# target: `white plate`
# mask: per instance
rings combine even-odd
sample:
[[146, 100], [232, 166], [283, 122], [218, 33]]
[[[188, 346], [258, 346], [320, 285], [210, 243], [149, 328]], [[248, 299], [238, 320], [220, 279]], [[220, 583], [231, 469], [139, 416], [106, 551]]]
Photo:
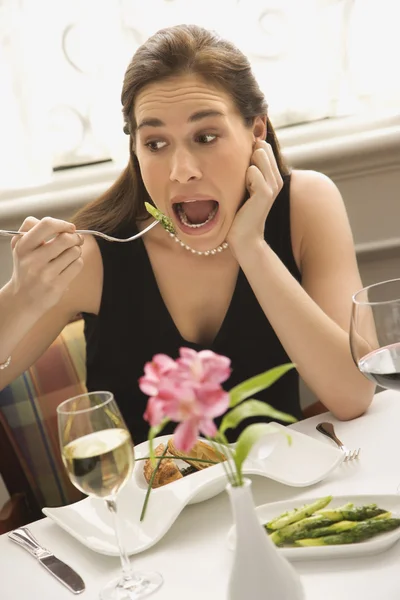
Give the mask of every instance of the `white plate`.
[[[299, 547], [289, 548], [278, 548], [278, 551], [291, 561], [301, 561], [321, 559], [332, 559], [376, 554], [388, 549], [400, 539], [400, 528], [390, 532], [384, 533], [363, 542], [352, 544], [329, 546]], [[382, 495], [374, 494], [369, 495], [345, 495], [333, 497], [327, 508], [340, 506], [351, 501], [356, 507], [366, 504], [375, 503], [380, 507], [392, 512], [394, 517], [400, 517], [400, 497], [396, 494]], [[318, 496], [299, 501], [294, 500], [264, 504], [256, 508], [259, 521], [263, 524], [285, 512], [312, 502], [322, 496]], [[235, 527], [232, 527], [228, 534], [228, 546], [232, 551], [235, 547]]]
[[[140, 516], [147, 488], [147, 484], [143, 475], [143, 461], [137, 461], [132, 478], [121, 492], [118, 501], [118, 508], [125, 546], [129, 555], [144, 551], [159, 541], [170, 528], [180, 513], [187, 504], [204, 501], [222, 492], [227, 484], [224, 468], [221, 464], [213, 466], [151, 491], [145, 519], [140, 522]], [[327, 477], [343, 460], [343, 453], [324, 441], [318, 441], [297, 431], [275, 424], [278, 429], [291, 435], [292, 443], [288, 444], [286, 436], [279, 433], [269, 436], [262, 441], [260, 454], [265, 458], [259, 458], [253, 455], [246, 460], [243, 471], [246, 475], [260, 475], [290, 486], [303, 487], [311, 485]], [[116, 546], [111, 516], [108, 512], [104, 502], [95, 498], [87, 498], [72, 505], [56, 508], [43, 508], [43, 513], [85, 545], [97, 552], [109, 555], [117, 555], [118, 551]], [[148, 456], [148, 441], [135, 447], [136, 458]], [[155, 438], [155, 445], [167, 442], [171, 435]]]

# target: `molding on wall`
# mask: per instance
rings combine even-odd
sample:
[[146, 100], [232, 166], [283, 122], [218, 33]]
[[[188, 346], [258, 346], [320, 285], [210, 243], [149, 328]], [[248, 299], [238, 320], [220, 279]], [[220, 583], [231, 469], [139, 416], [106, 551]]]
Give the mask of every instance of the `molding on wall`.
[[52, 213], [68, 212], [72, 214], [76, 210], [88, 202], [100, 196], [118, 177], [125, 165], [118, 165], [114, 163], [104, 164], [70, 169], [65, 171], [53, 173], [51, 179], [44, 184], [20, 189], [6, 190], [0, 192], [0, 222], [5, 220], [9, 221], [33, 214], [39, 217]]
[[[289, 164], [296, 168], [319, 170], [337, 181], [400, 169], [400, 115], [394, 115], [371, 123], [361, 119], [339, 119], [321, 123], [314, 123], [278, 131], [284, 155]], [[49, 181], [42, 185], [23, 189], [6, 190], [0, 191], [0, 222], [18, 220], [32, 214], [39, 218], [48, 214], [72, 214], [84, 204], [98, 197], [113, 183], [126, 165], [107, 163], [54, 173]]]
[[0, 201], [0, 222], [5, 221], [19, 220], [31, 215], [41, 218], [48, 215], [56, 215], [62, 212], [72, 214], [82, 206], [100, 196], [113, 182], [116, 178], [112, 177], [109, 181], [92, 183], [91, 184], [76, 186], [69, 186], [64, 189], [58, 190], [53, 190], [36, 194]]
[[400, 238], [388, 238], [390, 239], [385, 239], [356, 244], [355, 247], [359, 263], [360, 262], [368, 262], [374, 260], [380, 260], [398, 257], [400, 266]]
[[395, 125], [387, 128], [337, 137], [332, 139], [313, 141], [282, 150], [284, 155], [289, 164], [296, 168], [314, 169], [323, 172], [337, 181], [373, 173], [398, 169], [400, 164], [400, 125]]

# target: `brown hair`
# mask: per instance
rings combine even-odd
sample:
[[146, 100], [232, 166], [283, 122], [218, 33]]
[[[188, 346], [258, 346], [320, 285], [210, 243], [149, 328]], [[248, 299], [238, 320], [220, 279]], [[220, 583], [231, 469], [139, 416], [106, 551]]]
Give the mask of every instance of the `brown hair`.
[[[123, 130], [131, 135], [129, 164], [111, 187], [100, 197], [82, 208], [75, 216], [74, 221], [78, 227], [83, 229], [92, 228], [109, 233], [116, 232], [122, 224], [144, 218], [148, 216], [144, 206], [145, 201], [151, 201], [145, 188], [141, 175], [138, 161], [133, 149], [136, 126], [134, 111], [135, 100], [139, 92], [147, 85], [174, 76], [184, 74], [196, 74], [230, 94], [246, 125], [251, 126], [256, 116], [267, 115], [267, 106], [264, 96], [255, 79], [248, 59], [231, 43], [221, 38], [215, 33], [194, 25], [180, 25], [160, 30], [148, 39], [135, 53], [126, 71], [121, 97], [125, 125]], [[273, 128], [267, 116], [267, 132], [266, 141], [271, 145], [282, 176], [288, 172], [281, 155], [279, 145]]]

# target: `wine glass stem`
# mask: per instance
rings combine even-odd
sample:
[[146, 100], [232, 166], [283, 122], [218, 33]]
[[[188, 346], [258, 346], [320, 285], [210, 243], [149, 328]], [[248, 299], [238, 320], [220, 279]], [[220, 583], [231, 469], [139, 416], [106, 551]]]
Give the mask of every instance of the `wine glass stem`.
[[128, 556], [124, 546], [122, 542], [121, 536], [120, 525], [117, 513], [117, 507], [115, 499], [106, 499], [106, 503], [109, 510], [112, 514], [114, 527], [116, 538], [118, 548], [122, 567], [123, 577], [126, 581], [136, 581], [136, 578], [132, 570], [131, 564]]

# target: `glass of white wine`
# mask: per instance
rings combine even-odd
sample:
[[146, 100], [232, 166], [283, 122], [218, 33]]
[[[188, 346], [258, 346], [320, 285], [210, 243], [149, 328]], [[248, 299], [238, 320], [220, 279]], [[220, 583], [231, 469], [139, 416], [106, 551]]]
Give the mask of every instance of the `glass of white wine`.
[[134, 448], [132, 440], [112, 393], [104, 391], [83, 394], [67, 400], [57, 407], [58, 425], [62, 458], [71, 482], [86, 495], [104, 499], [113, 518], [122, 567], [121, 578], [111, 582], [100, 592], [101, 600], [136, 600], [150, 595], [162, 585], [163, 579], [158, 572], [132, 572], [130, 561], [122, 543], [116, 504], [117, 495], [131, 477], [134, 465]]

